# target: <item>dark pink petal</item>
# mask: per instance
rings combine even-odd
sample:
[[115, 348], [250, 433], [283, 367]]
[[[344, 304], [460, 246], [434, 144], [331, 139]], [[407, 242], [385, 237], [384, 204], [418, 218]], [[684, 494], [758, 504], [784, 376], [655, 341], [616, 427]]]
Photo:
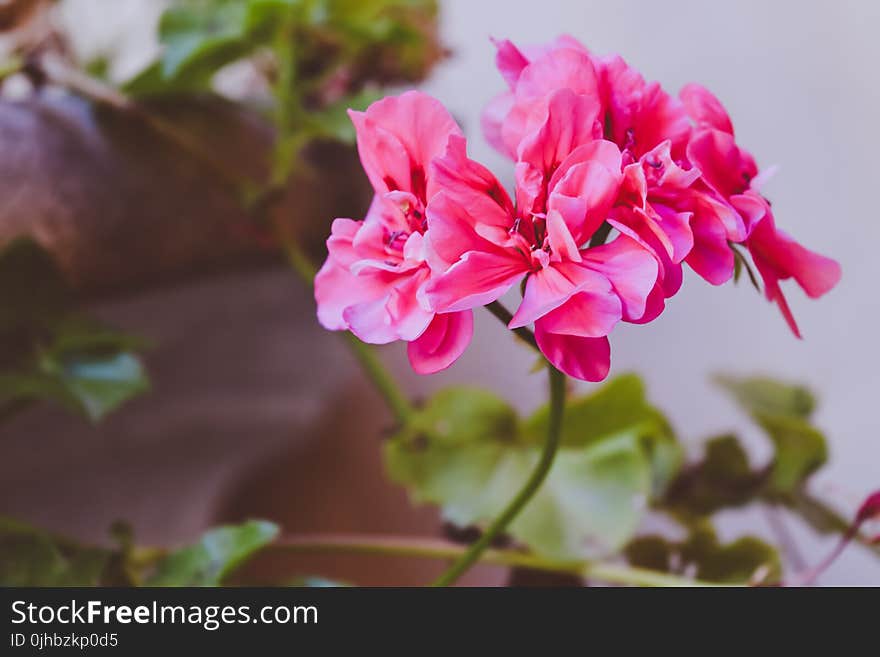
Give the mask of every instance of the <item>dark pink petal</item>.
[[[438, 261], [432, 260], [432, 267], [439, 272], [445, 271], [469, 251], [493, 252], [499, 250], [497, 246], [482, 236], [477, 230], [474, 217], [465, 206], [457, 202], [445, 192], [441, 192], [433, 198], [427, 209], [428, 225], [427, 237], [432, 253], [437, 256]], [[502, 229], [501, 234], [506, 236], [506, 231]]]
[[586, 337], [602, 337], [608, 335], [616, 324], [622, 319], [622, 307], [620, 298], [608, 283], [604, 289], [589, 289], [575, 294], [562, 305], [539, 318], [545, 331], [557, 334]]
[[619, 150], [612, 143], [602, 140], [598, 140], [579, 148], [573, 154], [577, 159], [567, 158], [564, 165], [564, 174], [551, 180], [550, 194], [547, 204], [548, 210], [556, 210], [561, 214], [576, 242], [584, 243], [607, 218], [618, 196], [622, 179]]
[[518, 328], [527, 325], [563, 304], [577, 292], [588, 290], [594, 290], [600, 293], [610, 288], [607, 278], [595, 271], [575, 263], [560, 262], [554, 263], [531, 274], [527, 280], [523, 300], [509, 324], [510, 329]]
[[734, 273], [735, 262], [734, 254], [729, 245], [727, 232], [722, 224], [711, 217], [698, 216], [693, 220], [691, 225], [694, 236], [694, 246], [686, 260], [687, 264], [699, 275], [712, 285], [720, 285], [731, 279]]
[[535, 335], [538, 346], [547, 359], [557, 368], [568, 375], [580, 380], [597, 382], [606, 378], [610, 369], [610, 344], [607, 337], [589, 338], [556, 334], [547, 332], [543, 330], [540, 319], [535, 325]]
[[[584, 259], [583, 265], [603, 274], [610, 282], [622, 303], [622, 317], [630, 322], [645, 316], [647, 301], [657, 282], [659, 270], [657, 260], [638, 243], [625, 235], [620, 235], [613, 241], [604, 245], [588, 249], [583, 252]], [[661, 294], [660, 311], [664, 307]]]
[[437, 314], [422, 335], [413, 341], [409, 342], [407, 350], [409, 360], [414, 371], [419, 374], [432, 374], [447, 368], [460, 357], [470, 342], [473, 334], [473, 313], [469, 311]]
[[562, 260], [577, 262], [581, 262], [581, 256], [577, 244], [571, 234], [561, 214], [554, 210], [549, 210], [546, 221], [548, 243], [553, 254], [552, 258], [557, 261]]
[[695, 83], [691, 83], [684, 86], [680, 92], [679, 97], [683, 103], [688, 114], [699, 127], [710, 127], [734, 135], [734, 130], [729, 115], [718, 98], [704, 87]]
[[771, 215], [767, 215], [754, 229], [748, 243], [751, 252], [756, 261], [761, 260], [765, 269], [772, 269], [778, 279], [794, 278], [807, 295], [811, 298], [817, 298], [828, 292], [839, 282], [841, 275], [840, 265], [835, 261], [805, 248], [781, 230], [776, 229]]
[[646, 324], [654, 320], [662, 313], [665, 308], [665, 302], [666, 296], [660, 280], [653, 287], [646, 300], [644, 313], [639, 317], [629, 316], [625, 314], [623, 320], [635, 324]]
[[524, 68], [529, 64], [529, 61], [512, 42], [506, 39], [502, 40], [492, 40], [496, 48], [496, 66], [510, 88], [514, 89]]
[[525, 260], [515, 254], [500, 251], [496, 253], [489, 253], [473, 251], [467, 253], [446, 272], [428, 282], [423, 290], [423, 296], [428, 306], [436, 312], [448, 312], [465, 310], [484, 305], [498, 299], [518, 280], [526, 273], [528, 265]]
[[751, 181], [759, 172], [751, 155], [738, 147], [732, 135], [717, 129], [703, 129], [694, 133], [688, 142], [687, 151], [688, 160], [701, 171], [703, 180], [725, 199], [737, 194], [741, 194], [749, 188]]

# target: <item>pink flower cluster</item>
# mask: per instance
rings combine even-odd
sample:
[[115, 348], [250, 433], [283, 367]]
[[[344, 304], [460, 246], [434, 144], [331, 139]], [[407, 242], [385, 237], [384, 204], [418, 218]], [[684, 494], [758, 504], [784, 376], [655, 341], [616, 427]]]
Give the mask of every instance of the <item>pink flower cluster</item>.
[[811, 298], [824, 294], [840, 280], [839, 264], [806, 249], [777, 228], [769, 203], [759, 192], [761, 176], [752, 156], [737, 144], [730, 118], [718, 99], [700, 85], [687, 85], [676, 98], [644, 78], [618, 56], [598, 57], [568, 36], [549, 45], [523, 51], [508, 41], [497, 42], [497, 65], [509, 89], [489, 104], [481, 121], [488, 141], [514, 162], [515, 190], [512, 199], [489, 170], [467, 157], [465, 137], [439, 101], [417, 91], [380, 100], [364, 112], [349, 112], [357, 132], [359, 155], [376, 194], [364, 220], [336, 219], [328, 243], [329, 255], [314, 284], [319, 320], [329, 330], [349, 330], [368, 343], [408, 342], [408, 356], [415, 371], [428, 374], [446, 368], [462, 354], [473, 333], [472, 309], [495, 301], [524, 279], [523, 297], [509, 328], [533, 325], [538, 346], [551, 363], [573, 377], [595, 382], [606, 377], [610, 366], [609, 334], [618, 322], [646, 323], [657, 317], [681, 286], [683, 262], [714, 286], [728, 281], [735, 272], [734, 243], [747, 248], [763, 281], [767, 298], [777, 304], [796, 336], [799, 332], [778, 282], [792, 277]]

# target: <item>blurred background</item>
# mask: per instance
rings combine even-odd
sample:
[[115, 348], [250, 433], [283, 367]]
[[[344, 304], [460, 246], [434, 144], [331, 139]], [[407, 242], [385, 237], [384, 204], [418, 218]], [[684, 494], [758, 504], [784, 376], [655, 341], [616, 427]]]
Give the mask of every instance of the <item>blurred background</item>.
[[[143, 358], [153, 388], [95, 426], [44, 403], [27, 409], [0, 427], [0, 512], [89, 540], [101, 540], [111, 522], [125, 517], [145, 543], [178, 544], [216, 523], [251, 517], [270, 517], [290, 532], [325, 531], [437, 535], [440, 523], [434, 510], [415, 506], [383, 476], [378, 444], [391, 419], [338, 336], [319, 329], [310, 290], [253, 234], [241, 232], [238, 212], [205, 179], [204, 163], [180, 161], [132, 118], [96, 117], [95, 110], [57, 90], [36, 101], [24, 78], [6, 80], [0, 107], [0, 244], [27, 233], [51, 249], [95, 316], [151, 342]], [[810, 484], [813, 490], [846, 515], [880, 482], [880, 421], [873, 405], [880, 386], [880, 351], [877, 347], [879, 261], [871, 247], [880, 237], [872, 193], [880, 147], [880, 91], [876, 71], [880, 4], [867, 0], [804, 3], [739, 0], [735, 3], [557, 0], [536, 2], [441, 0], [432, 44], [416, 72], [373, 76], [395, 89], [417, 85], [446, 103], [465, 129], [471, 156], [485, 163], [509, 186], [512, 167], [484, 143], [478, 128], [482, 105], [503, 88], [489, 36], [509, 38], [518, 43], [544, 42], [566, 31], [598, 53], [616, 52], [673, 93], [688, 81], [698, 81], [717, 93], [732, 115], [739, 142], [754, 153], [761, 166], [780, 165], [767, 188], [779, 225], [806, 245], [842, 262], [843, 281], [830, 295], [812, 303], [791, 286], [785, 287], [805, 340], [794, 340], [776, 309], [743, 284], [715, 289], [692, 274], [660, 318], [647, 327], [623, 325], [614, 333], [612, 374], [635, 370], [646, 379], [650, 399], [665, 412], [695, 454], [705, 436], [735, 430], [746, 439], [755, 463], [767, 458], [768, 447], [755, 428], [707, 380], [713, 372], [762, 373], [807, 384], [821, 400], [815, 420], [830, 438], [831, 461]], [[166, 2], [147, 0], [62, 0], [46, 19], [67, 35], [66, 51], [78, 62], [102, 62], [102, 76], [114, 85], [130, 79], [154, 59], [159, 49], [155, 26]], [[545, 377], [528, 374], [534, 356], [507, 337], [495, 319], [478, 312], [475, 339], [463, 358], [446, 372], [425, 379], [410, 372], [400, 344], [381, 351], [406, 388], [421, 396], [446, 385], [464, 382], [489, 387], [528, 413], [545, 399]], [[318, 245], [333, 216], [361, 216], [369, 197], [350, 147], [329, 144], [309, 149], [320, 177], [317, 187], [293, 180], [279, 207], [294, 234]], [[163, 107], [157, 108], [204, 130], [210, 151], [260, 175], [272, 134], [234, 108]], [[880, 584], [880, 566], [874, 556], [853, 547], [822, 577], [822, 584]], [[316, 557], [300, 567], [364, 583], [382, 584], [385, 562]], [[721, 535], [768, 534], [767, 518], [757, 511], [735, 511], [721, 517]], [[247, 71], [231, 67], [211, 81], [230, 99], [264, 93]], [[791, 518], [794, 537], [812, 563], [837, 539], [817, 537]], [[421, 584], [440, 566], [400, 561], [393, 572], [400, 583]], [[482, 567], [469, 576], [469, 583], [501, 583], [504, 574]]]

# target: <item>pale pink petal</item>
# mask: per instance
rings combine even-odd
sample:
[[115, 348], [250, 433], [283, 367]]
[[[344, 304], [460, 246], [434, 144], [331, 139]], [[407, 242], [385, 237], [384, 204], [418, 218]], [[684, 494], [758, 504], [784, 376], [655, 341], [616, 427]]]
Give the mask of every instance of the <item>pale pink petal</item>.
[[424, 194], [425, 177], [431, 160], [443, 154], [450, 134], [460, 135], [461, 131], [449, 113], [439, 101], [421, 92], [411, 91], [398, 96], [389, 96], [372, 104], [365, 112], [348, 111], [355, 126], [360, 157], [365, 170], [376, 192], [400, 190], [412, 192], [418, 195]]
[[421, 267], [418, 271], [403, 278], [390, 289], [387, 304], [387, 312], [396, 333], [397, 338], [409, 341], [415, 339], [423, 333], [433, 318], [434, 313], [423, 308], [418, 301], [417, 292], [428, 276], [429, 272], [427, 267]]
[[510, 159], [514, 159], [515, 154], [506, 144], [503, 137], [502, 127], [514, 104], [514, 95], [508, 91], [497, 96], [488, 103], [481, 114], [480, 120], [482, 132], [487, 142], [497, 151]]
[[373, 344], [385, 344], [398, 340], [398, 335], [387, 309], [389, 293], [378, 299], [349, 305], [343, 312], [343, 318], [348, 327], [361, 341]]
[[691, 83], [684, 86], [680, 92], [679, 97], [683, 103], [688, 114], [694, 122], [701, 126], [713, 128], [734, 135], [734, 130], [729, 115], [718, 98], [704, 87], [695, 83]]
[[350, 306], [385, 298], [391, 285], [399, 277], [395, 274], [377, 271], [359, 276], [355, 276], [346, 268], [328, 258], [316, 276], [314, 288], [318, 319], [322, 326], [330, 330], [342, 330], [350, 328], [343, 312]]
[[407, 350], [409, 360], [414, 371], [419, 374], [432, 374], [447, 368], [461, 356], [471, 340], [473, 332], [473, 311], [437, 314], [422, 335], [414, 341], [409, 342]]
[[527, 272], [527, 262], [515, 254], [502, 252], [490, 253], [472, 251], [467, 253], [446, 272], [428, 282], [423, 289], [423, 297], [428, 307], [437, 312], [448, 312], [465, 310], [484, 305], [496, 300]]
[[596, 127], [601, 109], [598, 99], [594, 96], [579, 95], [566, 87], [553, 92], [550, 96], [539, 127], [521, 141], [517, 152], [518, 160], [526, 162], [544, 172], [547, 177], [578, 147], [593, 141], [597, 136]]
[[590, 338], [550, 333], [543, 330], [540, 319], [536, 324], [535, 331], [536, 340], [541, 351], [554, 366], [566, 374], [577, 379], [594, 382], [600, 381], [606, 378], [610, 369], [610, 344], [607, 337]]

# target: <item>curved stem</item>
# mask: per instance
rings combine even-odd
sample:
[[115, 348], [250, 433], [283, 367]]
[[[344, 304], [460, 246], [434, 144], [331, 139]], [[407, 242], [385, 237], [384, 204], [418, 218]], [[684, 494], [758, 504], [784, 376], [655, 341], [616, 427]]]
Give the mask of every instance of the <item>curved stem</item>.
[[550, 415], [547, 438], [538, 463], [527, 481], [518, 493], [499, 516], [495, 519], [477, 540], [434, 582], [432, 586], [446, 586], [452, 584], [476, 562], [480, 559], [483, 554], [497, 537], [504, 532], [540, 488], [551, 468], [559, 447], [565, 400], [565, 375], [554, 367], [548, 364], [550, 391]]
[[[350, 332], [345, 332], [345, 338], [351, 350], [358, 361], [363, 371], [374, 385], [394, 415], [396, 420], [402, 424], [406, 424], [414, 412], [412, 405], [378, 357], [371, 346], [361, 341]], [[314, 281], [315, 275], [315, 267], [299, 247], [293, 243], [288, 243], [285, 248], [289, 264], [299, 274], [302, 279], [311, 285]]]
[[[512, 313], [498, 301], [494, 301], [484, 307], [488, 310], [506, 326], [509, 324], [513, 317]], [[529, 329], [525, 327], [521, 327], [512, 330], [515, 334], [536, 350], [540, 351], [533, 332]]]
[[[467, 547], [446, 540], [355, 535], [307, 535], [282, 537], [266, 548], [297, 553], [319, 553], [328, 554], [351, 553], [384, 556], [398, 556], [431, 559], [446, 559], [462, 557]], [[480, 563], [512, 567], [521, 567], [547, 572], [564, 573], [611, 583], [640, 586], [684, 587], [689, 586], [717, 586], [713, 583], [690, 579], [652, 570], [622, 565], [588, 561], [562, 561], [550, 560], [534, 555], [512, 550], [487, 549], [480, 556]]]

